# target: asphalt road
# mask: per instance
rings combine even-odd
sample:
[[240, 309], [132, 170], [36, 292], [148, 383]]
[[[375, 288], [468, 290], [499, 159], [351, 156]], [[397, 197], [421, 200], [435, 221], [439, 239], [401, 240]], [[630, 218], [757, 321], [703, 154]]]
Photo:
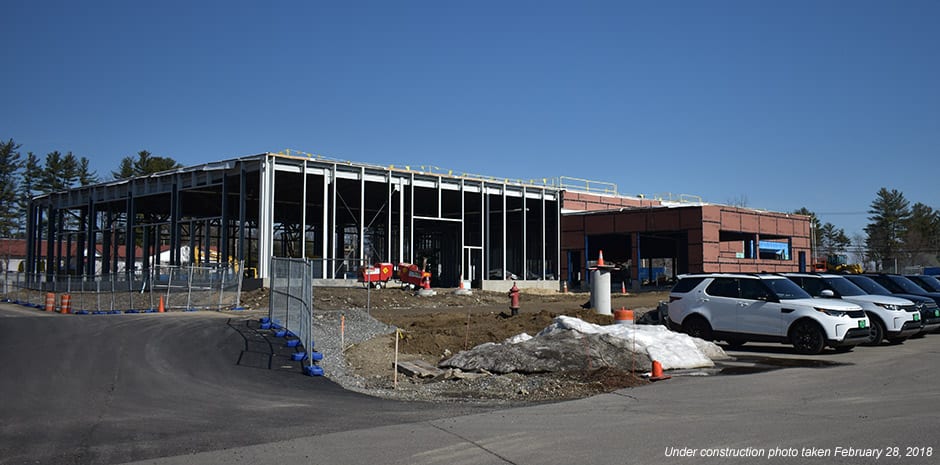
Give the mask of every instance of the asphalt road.
[[206, 312], [127, 315], [61, 315], [0, 303], [0, 464], [110, 464], [353, 430], [425, 421], [481, 411], [480, 407], [454, 406], [442, 408], [377, 399], [343, 390], [326, 378], [303, 376], [299, 362], [291, 362], [281, 339], [269, 344], [248, 326], [258, 322], [241, 316]]
[[[940, 454], [940, 361], [940, 334], [894, 346], [861, 347], [850, 353], [799, 357], [782, 345], [749, 345], [734, 355], [796, 361], [792, 367], [741, 375], [681, 376], [642, 387], [576, 401], [497, 410], [396, 403], [347, 393], [325, 380], [305, 377], [292, 370], [245, 362], [244, 350], [257, 352], [239, 325], [212, 313], [155, 315], [75, 316], [48, 315], [18, 307], [0, 306], [0, 420], [0, 463], [94, 463], [215, 464], [522, 464], [783, 463], [801, 464], [936, 463]], [[753, 363], [734, 364], [731, 371], [748, 372]]]

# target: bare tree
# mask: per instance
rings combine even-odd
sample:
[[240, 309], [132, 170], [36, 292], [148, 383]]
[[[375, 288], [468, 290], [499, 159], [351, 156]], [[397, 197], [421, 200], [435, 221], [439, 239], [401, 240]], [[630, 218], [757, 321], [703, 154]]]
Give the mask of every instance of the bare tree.
[[748, 199], [746, 194], [740, 194], [732, 198], [728, 199], [727, 204], [731, 206], [737, 207], [744, 208], [748, 206]]

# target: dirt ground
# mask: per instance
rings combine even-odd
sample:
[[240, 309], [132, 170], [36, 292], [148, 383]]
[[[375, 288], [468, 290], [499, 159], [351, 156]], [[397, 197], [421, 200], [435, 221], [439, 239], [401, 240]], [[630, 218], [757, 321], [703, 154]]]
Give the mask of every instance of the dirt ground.
[[[523, 332], [534, 335], [549, 325], [556, 316], [567, 315], [598, 324], [612, 324], [614, 318], [581, 307], [589, 301], [588, 293], [563, 293], [552, 291], [522, 291], [520, 313], [512, 317], [506, 292], [486, 292], [475, 290], [471, 296], [454, 295], [454, 289], [437, 289], [437, 295], [425, 298], [395, 287], [369, 290], [360, 288], [316, 288], [314, 294], [315, 308], [323, 310], [366, 309], [376, 319], [399, 328], [403, 332], [399, 344], [399, 361], [423, 360], [433, 365], [458, 352], [486, 342], [499, 342]], [[389, 334], [347, 348], [345, 357], [350, 370], [365, 381], [364, 389], [380, 392], [387, 391], [388, 397], [422, 400], [461, 399], [494, 399], [514, 401], [545, 401], [577, 398], [645, 383], [644, 379], [627, 372], [614, 369], [587, 369], [574, 373], [490, 376], [485, 379], [429, 380], [398, 376], [396, 386], [393, 372], [395, 336]], [[624, 294], [612, 293], [612, 308], [633, 309], [637, 318], [668, 297], [668, 292], [660, 290]], [[242, 295], [242, 304], [256, 308], [268, 306], [264, 290]]]

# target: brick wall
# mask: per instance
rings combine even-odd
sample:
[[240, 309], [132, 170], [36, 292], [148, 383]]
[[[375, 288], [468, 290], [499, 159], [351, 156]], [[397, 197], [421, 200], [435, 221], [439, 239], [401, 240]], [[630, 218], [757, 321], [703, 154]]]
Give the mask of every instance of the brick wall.
[[562, 208], [567, 210], [580, 211], [590, 211], [615, 210], [626, 207], [635, 208], [639, 208], [661, 206], [661, 202], [655, 200], [632, 197], [592, 194], [568, 191], [562, 191]]

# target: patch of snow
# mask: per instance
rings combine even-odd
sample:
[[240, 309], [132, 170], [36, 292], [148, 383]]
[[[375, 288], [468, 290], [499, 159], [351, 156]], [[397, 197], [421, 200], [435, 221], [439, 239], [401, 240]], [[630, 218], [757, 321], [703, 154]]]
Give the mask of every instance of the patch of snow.
[[533, 337], [526, 333], [522, 333], [511, 337], [505, 340], [504, 343], [511, 344], [516, 344], [530, 340]]

